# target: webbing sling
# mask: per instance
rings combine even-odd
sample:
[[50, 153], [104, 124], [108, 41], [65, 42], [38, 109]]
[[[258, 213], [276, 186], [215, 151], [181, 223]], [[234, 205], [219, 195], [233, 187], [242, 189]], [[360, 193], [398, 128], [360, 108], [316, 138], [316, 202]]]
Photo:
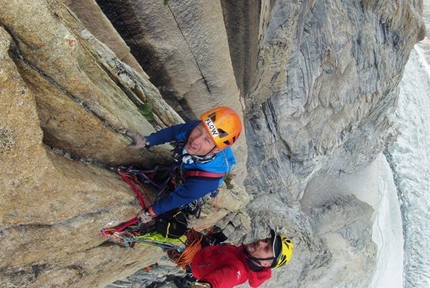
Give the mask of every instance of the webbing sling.
[[196, 177], [215, 178], [222, 178], [227, 174], [225, 173], [220, 173], [210, 172], [199, 170], [187, 170], [182, 173], [182, 175], [185, 177]]

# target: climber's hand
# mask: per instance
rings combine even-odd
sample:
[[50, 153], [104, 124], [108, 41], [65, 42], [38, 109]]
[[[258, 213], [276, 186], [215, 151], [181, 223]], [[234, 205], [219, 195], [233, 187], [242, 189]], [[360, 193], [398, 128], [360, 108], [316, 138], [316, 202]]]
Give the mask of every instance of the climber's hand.
[[153, 218], [149, 212], [145, 209], [144, 209], [140, 211], [137, 216], [141, 223], [144, 224], [150, 222]]
[[144, 148], [149, 145], [149, 143], [146, 139], [146, 138], [135, 132], [130, 130], [127, 130], [126, 135], [132, 139], [133, 143], [127, 146], [128, 148], [133, 149], [139, 149]]

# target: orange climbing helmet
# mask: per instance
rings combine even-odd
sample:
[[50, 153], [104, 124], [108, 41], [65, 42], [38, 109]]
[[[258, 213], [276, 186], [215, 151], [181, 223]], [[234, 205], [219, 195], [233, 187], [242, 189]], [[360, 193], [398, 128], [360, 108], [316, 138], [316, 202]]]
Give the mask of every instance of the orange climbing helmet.
[[202, 114], [200, 118], [209, 133], [213, 139], [217, 147], [221, 149], [224, 149], [230, 146], [236, 142], [242, 130], [242, 126], [240, 118], [237, 113], [230, 108], [222, 106], [213, 109]]

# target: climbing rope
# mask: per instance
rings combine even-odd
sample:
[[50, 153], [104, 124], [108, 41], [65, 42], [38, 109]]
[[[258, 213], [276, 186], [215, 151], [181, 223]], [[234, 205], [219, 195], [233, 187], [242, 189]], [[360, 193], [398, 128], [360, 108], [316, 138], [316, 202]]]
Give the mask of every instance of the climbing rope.
[[[115, 170], [117, 171], [117, 172], [121, 177], [132, 189], [135, 193], [137, 197], [142, 208], [145, 209], [147, 206], [144, 199], [142, 193], [143, 195], [143, 191], [150, 202], [152, 202], [149, 193], [142, 183], [140, 182], [135, 174], [129, 172], [125, 167], [121, 166]], [[137, 187], [137, 185], [139, 186], [141, 190]]]
[[201, 250], [202, 246], [201, 242], [202, 242], [204, 235], [197, 232], [192, 228], [187, 231], [186, 238], [185, 249], [181, 252], [177, 250], [173, 249], [167, 250], [168, 257], [179, 267], [185, 270], [187, 265], [191, 263], [195, 255]]
[[[139, 224], [139, 219], [135, 217], [114, 227], [102, 228], [100, 232], [102, 236], [106, 237], [117, 243], [125, 245], [126, 247], [133, 248], [136, 242], [138, 242], [134, 237], [142, 235], [152, 230], [152, 225], [145, 225]], [[140, 182], [135, 175], [128, 173], [126, 167], [121, 166], [113, 169], [112, 170], [116, 171], [121, 177], [132, 189], [135, 193], [143, 210], [148, 206], [142, 194], [145, 193], [147, 198], [150, 200], [151, 199], [148, 192]], [[137, 187], [139, 186], [141, 190]]]

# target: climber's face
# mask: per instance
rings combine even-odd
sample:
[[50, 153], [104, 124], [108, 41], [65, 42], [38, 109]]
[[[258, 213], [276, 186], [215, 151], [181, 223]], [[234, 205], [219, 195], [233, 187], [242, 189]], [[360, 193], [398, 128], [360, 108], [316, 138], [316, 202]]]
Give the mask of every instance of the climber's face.
[[255, 263], [257, 265], [263, 267], [269, 267], [272, 265], [274, 258], [272, 242], [272, 238], [267, 238], [265, 239], [261, 239], [249, 244], [245, 245], [245, 248], [250, 255], [255, 258], [259, 259], [258, 261], [254, 260], [251, 258]]
[[203, 156], [217, 153], [221, 150], [216, 147], [215, 143], [208, 131], [205, 128], [202, 123], [198, 124], [192, 131], [185, 145], [185, 148], [190, 155], [194, 155]]

